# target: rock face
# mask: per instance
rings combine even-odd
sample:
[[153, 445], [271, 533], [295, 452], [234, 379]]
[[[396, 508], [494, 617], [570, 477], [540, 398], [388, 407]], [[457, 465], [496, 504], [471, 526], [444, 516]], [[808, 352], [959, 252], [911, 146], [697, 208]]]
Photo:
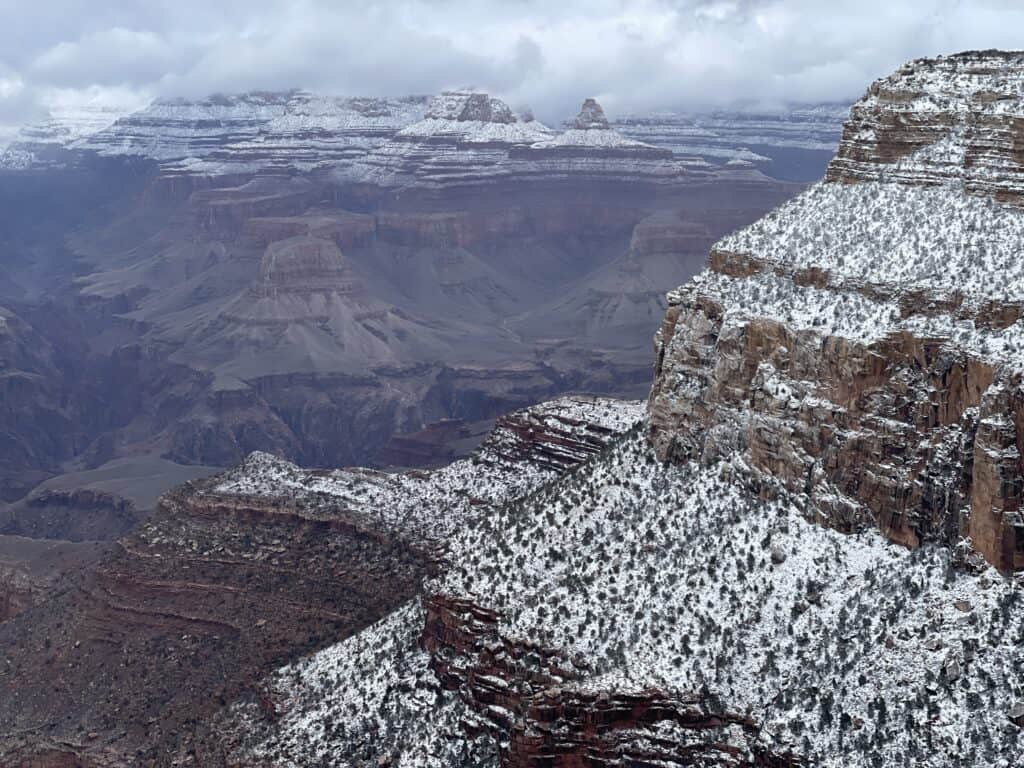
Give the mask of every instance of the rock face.
[[1017, 86], [1024, 75], [1024, 54], [982, 50], [944, 58], [912, 61], [889, 77], [874, 82], [865, 98], [854, 105], [844, 129], [837, 156], [829, 166], [827, 180], [844, 183], [882, 180], [919, 186], [938, 186], [957, 182], [967, 193], [987, 196], [997, 200], [1020, 203], [1024, 182], [1018, 149], [1024, 117]]
[[1021, 107], [1018, 88], [1024, 72], [1018, 55], [983, 52], [916, 61], [874, 84], [854, 108], [826, 181], [757, 224], [717, 243], [706, 273], [674, 293], [657, 341], [658, 367], [651, 399], [651, 436], [662, 458], [710, 460], [740, 450], [765, 482], [805, 495], [813, 514], [844, 531], [875, 525], [893, 540], [913, 547], [930, 540], [953, 544], [966, 535], [978, 552], [1004, 572], [1024, 568], [1024, 522], [1020, 517], [1021, 443], [1019, 396], [1022, 281], [1010, 253], [1023, 222], [1014, 196], [1022, 166], [1011, 149]]
[[580, 130], [588, 130], [592, 129], [603, 130], [609, 129], [610, 125], [602, 107], [592, 98], [586, 98], [578, 115], [573, 122], [573, 128]]
[[569, 125], [568, 129], [550, 139], [535, 143], [530, 149], [543, 150], [561, 150], [567, 154], [574, 148], [584, 152], [588, 150], [603, 153], [624, 154], [625, 156], [668, 159], [672, 157], [671, 151], [625, 137], [611, 126], [601, 106], [593, 98], [587, 98], [584, 102], [578, 115]]
[[[588, 761], [609, 765], [686, 761], [681, 764], [745, 768], [757, 766], [798, 767], [802, 762], [791, 756], [774, 754], [757, 742], [757, 726], [751, 718], [740, 714], [709, 710], [709, 703], [696, 694], [682, 698], [654, 688], [632, 692], [573, 690], [573, 685], [591, 671], [582, 657], [572, 658], [564, 651], [529, 642], [515, 643], [503, 638], [498, 629], [500, 615], [469, 601], [437, 595], [425, 599], [425, 623], [420, 645], [431, 655], [431, 668], [444, 688], [464, 697], [474, 718], [463, 725], [468, 734], [485, 733], [507, 745], [502, 751], [501, 764], [510, 768], [527, 768], [541, 764], [562, 768]], [[655, 733], [676, 730], [685, 735], [678, 741], [655, 737]]]
[[819, 180], [834, 153], [850, 106], [844, 103], [801, 106], [775, 112], [721, 111], [693, 114], [671, 113], [622, 116], [614, 121], [613, 126], [626, 137], [671, 150], [680, 155], [701, 157], [714, 164], [752, 165], [775, 178], [799, 181]]
[[[284, 663], [363, 629], [411, 598], [436, 560], [436, 543], [479, 507], [552, 479], [615, 437], [639, 415], [640, 404], [581, 398], [551, 403], [535, 411], [510, 417], [473, 458], [434, 473], [385, 474], [366, 470], [306, 471], [264, 454], [253, 455], [245, 466], [217, 478], [193, 483], [164, 497], [155, 516], [91, 567], [73, 575], [34, 606], [23, 605], [13, 578], [3, 600], [9, 620], [0, 624], [0, 642], [7, 651], [0, 678], [7, 695], [0, 704], [0, 761], [5, 765], [161, 765], [227, 765], [229, 753], [242, 745], [231, 742], [217, 724], [232, 703], [250, 707], [271, 723], [284, 714], [282, 699], [260, 680]], [[61, 701], [53, 701], [51, 667], [60, 667]], [[513, 425], [546, 425], [546, 433], [524, 436]], [[445, 509], [427, 509], [427, 500], [449, 499]], [[489, 489], [472, 481], [486, 477], [497, 483]]]

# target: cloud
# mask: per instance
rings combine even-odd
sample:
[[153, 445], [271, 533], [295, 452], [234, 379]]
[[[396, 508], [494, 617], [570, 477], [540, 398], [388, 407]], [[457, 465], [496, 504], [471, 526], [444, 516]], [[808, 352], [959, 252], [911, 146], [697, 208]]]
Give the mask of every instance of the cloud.
[[131, 85], [141, 87], [186, 69], [195, 43], [174, 44], [152, 31], [116, 27], [87, 34], [72, 42], [62, 41], [42, 52], [30, 65], [28, 72], [34, 80], [58, 87], [86, 87], [98, 85]]
[[214, 92], [295, 87], [344, 94], [426, 93], [472, 83], [518, 104], [531, 104], [540, 118], [555, 122], [573, 113], [586, 95], [603, 99], [609, 112], [725, 106], [738, 103], [773, 104], [854, 99], [874, 80], [910, 58], [971, 48], [1017, 46], [1024, 23], [1024, 7], [1015, 0], [921, 0], [899, 3], [883, 0], [564, 0], [558, 4], [542, 0], [372, 0], [360, 4], [327, 0], [97, 0], [88, 4], [71, 0], [48, 0], [34, 4], [0, 0], [4, 24], [0, 31], [0, 121], [30, 118], [57, 98], [94, 99], [108, 93], [125, 103], [153, 96], [199, 96]]

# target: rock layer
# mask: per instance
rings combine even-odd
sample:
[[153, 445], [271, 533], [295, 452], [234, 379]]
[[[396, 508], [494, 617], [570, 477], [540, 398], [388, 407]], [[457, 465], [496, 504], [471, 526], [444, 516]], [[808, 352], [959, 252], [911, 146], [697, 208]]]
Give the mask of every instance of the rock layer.
[[[708, 272], [669, 295], [670, 306], [658, 335], [656, 381], [650, 398], [652, 440], [663, 459], [712, 461], [739, 451], [769, 492], [776, 484], [806, 499], [809, 514], [846, 531], [874, 524], [891, 539], [912, 547], [929, 540], [955, 545], [964, 536], [990, 562], [1006, 572], [1024, 568], [1024, 522], [1020, 515], [1022, 424], [1018, 391], [1023, 370], [1015, 353], [1024, 284], [984, 256], [986, 245], [998, 253], [1000, 224], [972, 223], [970, 210], [1015, 228], [1021, 215], [1003, 202], [971, 202], [970, 195], [1014, 203], [1022, 165], [1012, 150], [1020, 107], [1019, 86], [1024, 74], [1019, 55], [984, 52], [914, 62], [874, 84], [852, 111], [827, 181], [768, 218], [724, 240], [712, 250]], [[936, 251], [919, 244], [932, 227], [913, 212], [918, 204], [936, 206], [948, 222], [946, 267], [955, 284], [930, 269]], [[857, 223], [857, 217], [875, 215], [839, 202], [886, 196], [887, 207], [875, 220], [881, 239]]]
[[803, 763], [793, 756], [776, 754], [758, 743], [756, 723], [748, 716], [713, 709], [698, 693], [685, 698], [651, 688], [634, 692], [579, 689], [576, 685], [589, 671], [586, 660], [534, 642], [505, 640], [498, 631], [500, 615], [464, 599], [435, 594], [424, 600], [426, 616], [420, 644], [431, 656], [431, 667], [446, 690], [455, 691], [465, 700], [474, 716], [462, 726], [469, 736], [486, 733], [501, 745], [500, 761], [503, 768], [568, 768], [582, 764], [614, 766], [642, 764], [742, 768], [761, 766], [796, 768]]
[[961, 182], [965, 192], [1020, 203], [1024, 180], [1018, 148], [1024, 133], [1024, 109], [1021, 104], [1019, 86], [1024, 73], [1024, 55], [1018, 52], [983, 51], [909, 62], [891, 76], [875, 81], [864, 98], [852, 107], [836, 157], [828, 168], [827, 179], [838, 182], [877, 181], [882, 179], [914, 185], [937, 185], [952, 181]]
[[[342, 513], [311, 515], [291, 504], [211, 495], [202, 483], [165, 498], [157, 515], [98, 564], [77, 575], [56, 594], [0, 626], [0, 640], [9, 651], [0, 679], [8, 694], [0, 704], [0, 764], [53, 765], [49, 743], [65, 744], [71, 764], [126, 765], [217, 764], [220, 747], [203, 725], [222, 706], [239, 695], [255, 695], [254, 686], [263, 674], [291, 657], [362, 628], [410, 596], [423, 573], [423, 559], [399, 542], [351, 521]], [[62, 695], [57, 702], [50, 693], [50, 664], [67, 670], [59, 676]]]

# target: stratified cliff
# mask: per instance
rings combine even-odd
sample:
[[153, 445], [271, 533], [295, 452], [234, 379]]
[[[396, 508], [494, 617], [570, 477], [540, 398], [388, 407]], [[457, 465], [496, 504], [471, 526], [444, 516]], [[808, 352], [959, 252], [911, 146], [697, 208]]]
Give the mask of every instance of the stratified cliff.
[[670, 308], [658, 337], [658, 370], [651, 402], [651, 434], [661, 458], [710, 462], [740, 450], [768, 491], [776, 485], [803, 496], [815, 515], [843, 531], [878, 526], [889, 538], [913, 547], [930, 540], [952, 546], [967, 535], [974, 549], [1003, 572], [1024, 568], [1024, 520], [1020, 519], [1022, 423], [1020, 393], [1024, 287], [1017, 251], [1024, 227], [1017, 191], [1024, 167], [1014, 147], [1024, 113], [1018, 93], [1024, 71], [1022, 55], [982, 52], [914, 62], [876, 83], [852, 109], [840, 148], [825, 181], [757, 223], [720, 241], [712, 250], [708, 271], [670, 296]]

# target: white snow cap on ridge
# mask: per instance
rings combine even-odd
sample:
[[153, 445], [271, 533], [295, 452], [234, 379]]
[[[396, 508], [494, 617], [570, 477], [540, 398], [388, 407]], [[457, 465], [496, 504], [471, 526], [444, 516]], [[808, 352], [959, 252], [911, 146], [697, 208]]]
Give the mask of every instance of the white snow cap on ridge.
[[468, 89], [463, 90], [445, 91], [431, 99], [425, 117], [431, 119], [501, 123], [509, 124], [517, 121], [516, 117], [508, 106], [504, 102], [485, 93]]
[[398, 135], [404, 138], [419, 138], [446, 137], [469, 143], [524, 144], [548, 138], [552, 134], [548, 127], [536, 120], [521, 121], [504, 102], [485, 93], [469, 90], [445, 91], [432, 98], [428, 105], [424, 119], [406, 127]]

